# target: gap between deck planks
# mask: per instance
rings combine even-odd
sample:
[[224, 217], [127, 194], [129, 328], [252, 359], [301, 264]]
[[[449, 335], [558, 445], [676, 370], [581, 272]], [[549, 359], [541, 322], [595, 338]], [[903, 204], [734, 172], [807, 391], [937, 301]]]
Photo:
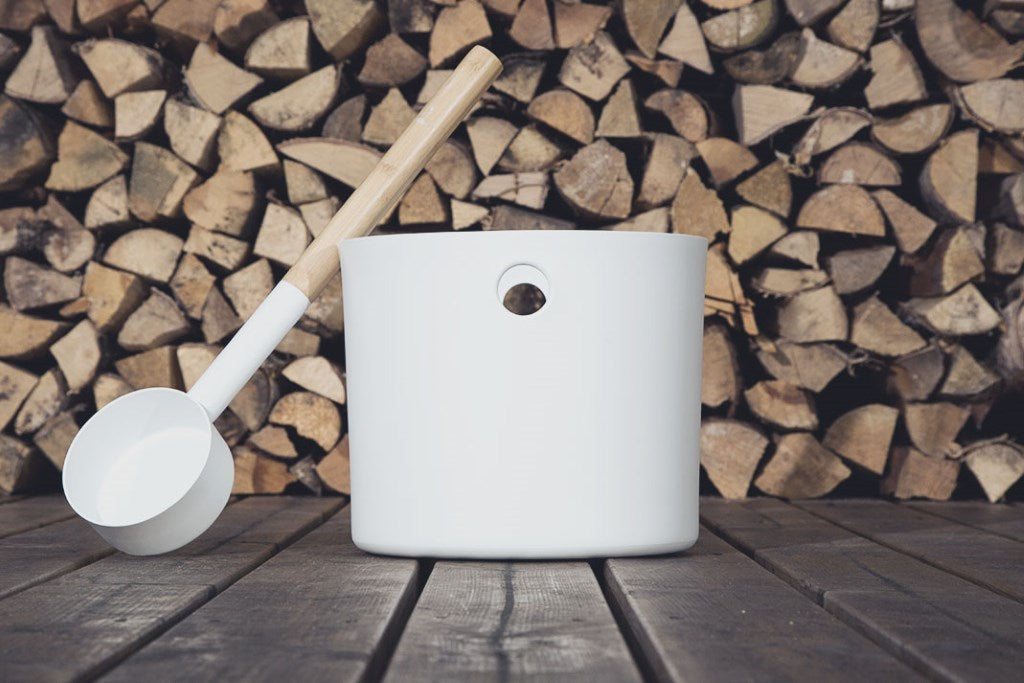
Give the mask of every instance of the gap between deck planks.
[[702, 500], [702, 519], [720, 535], [809, 596], [832, 613], [929, 677], [945, 680], [1012, 680], [1019, 676], [1024, 640], [1024, 605], [850, 531], [795, 506], [775, 500], [757, 499], [742, 503]]
[[[0, 601], [0, 654], [5, 680], [64, 680], [93, 677], [103, 673], [248, 572], [316, 526], [342, 505], [341, 499], [250, 498], [228, 507], [211, 529], [198, 540], [174, 553], [142, 558], [117, 553]], [[36, 532], [29, 532], [0, 541], [4, 544]], [[59, 527], [63, 521], [36, 531]]]

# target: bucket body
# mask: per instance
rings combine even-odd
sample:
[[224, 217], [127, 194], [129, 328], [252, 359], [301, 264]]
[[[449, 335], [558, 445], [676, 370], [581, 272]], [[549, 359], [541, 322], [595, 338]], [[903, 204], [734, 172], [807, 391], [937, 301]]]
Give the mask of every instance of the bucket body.
[[[690, 547], [698, 534], [699, 431], [705, 239], [683, 235], [600, 231], [510, 231], [376, 236], [341, 243], [352, 495], [352, 533], [355, 544], [366, 551], [393, 555], [480, 558], [562, 558], [665, 553]], [[527, 283], [543, 291], [544, 304], [530, 315], [517, 315], [503, 305], [507, 289]]]

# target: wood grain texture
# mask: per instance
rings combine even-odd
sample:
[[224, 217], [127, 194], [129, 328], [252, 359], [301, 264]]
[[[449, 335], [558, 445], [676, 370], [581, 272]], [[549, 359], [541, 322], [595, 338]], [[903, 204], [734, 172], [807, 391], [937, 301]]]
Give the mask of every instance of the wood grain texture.
[[357, 681], [377, 676], [416, 598], [418, 568], [415, 560], [383, 558], [366, 554], [354, 547], [350, 539], [350, 513], [346, 509], [290, 547], [279, 553], [120, 665], [104, 680], [121, 681], [184, 679], [196, 681], [247, 680], [312, 680]]
[[612, 558], [603, 564], [609, 597], [623, 616], [625, 625], [658, 681], [736, 681], [754, 677], [765, 680], [905, 680], [916, 676], [906, 666], [858, 634], [708, 530], [703, 528], [697, 544], [685, 553], [662, 558]]
[[76, 569], [113, 553], [113, 549], [89, 527], [87, 523], [78, 518], [73, 518], [0, 539], [0, 599]]
[[798, 506], [871, 540], [917, 558], [927, 563], [1013, 599], [1024, 602], [1024, 548], [1017, 542], [903, 506], [881, 501], [848, 500], [801, 502]]
[[[13, 505], [6, 505], [0, 509], [0, 538], [8, 536], [70, 518], [75, 515], [62, 495], [51, 495], [26, 498], [19, 501]], [[0, 503], [5, 501], [0, 498]]]
[[[161, 556], [139, 557], [117, 554], [59, 578], [0, 601], [0, 657], [5, 678], [16, 680], [68, 680], [99, 675], [197, 608], [237, 578], [251, 570], [303, 533], [323, 522], [325, 515], [340, 507], [341, 500], [282, 498], [251, 498], [229, 507], [203, 537], [178, 551]], [[55, 529], [66, 522], [42, 528], [39, 532]], [[50, 545], [60, 551], [65, 540]], [[28, 536], [23, 533], [0, 543]]]
[[949, 680], [980, 680], [1015, 679], [1020, 673], [1020, 653], [1024, 647], [1024, 605], [852, 533], [796, 507], [774, 500], [754, 500], [741, 504], [702, 499], [701, 516], [707, 526], [823, 606], [827, 610], [928, 677]]
[[928, 502], [917, 502], [907, 504], [914, 509], [932, 514], [1024, 543], [1024, 507], [1017, 505], [997, 505], [981, 502], [936, 503]]
[[386, 681], [544, 680], [559, 681], [624, 681], [641, 680], [590, 566], [581, 562], [494, 563], [445, 561], [436, 563], [406, 628], [386, 674]]

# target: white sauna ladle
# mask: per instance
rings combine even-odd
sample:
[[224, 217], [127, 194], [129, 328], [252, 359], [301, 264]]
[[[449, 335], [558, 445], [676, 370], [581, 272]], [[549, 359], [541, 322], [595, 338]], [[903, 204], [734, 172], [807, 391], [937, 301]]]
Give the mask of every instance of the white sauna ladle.
[[233, 483], [233, 460], [228, 446], [212, 424], [339, 269], [338, 242], [368, 234], [396, 204], [439, 146], [446, 140], [501, 71], [501, 63], [488, 49], [474, 47], [327, 225], [187, 393], [169, 388], [143, 389], [118, 398], [96, 413], [82, 428], [69, 448], [63, 468], [63, 488], [70, 506], [113, 546], [130, 554], [147, 555], [171, 551], [195, 539], [211, 525], [226, 505]]

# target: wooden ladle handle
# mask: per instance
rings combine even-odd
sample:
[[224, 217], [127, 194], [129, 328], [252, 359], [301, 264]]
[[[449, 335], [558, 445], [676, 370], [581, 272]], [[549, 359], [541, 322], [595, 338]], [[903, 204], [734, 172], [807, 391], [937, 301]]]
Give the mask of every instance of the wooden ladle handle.
[[468, 53], [445, 83], [429, 101], [339, 210], [283, 278], [313, 300], [340, 269], [337, 244], [345, 239], [367, 235], [391, 211], [438, 148], [451, 134], [502, 70], [501, 61], [487, 49], [477, 46]]

